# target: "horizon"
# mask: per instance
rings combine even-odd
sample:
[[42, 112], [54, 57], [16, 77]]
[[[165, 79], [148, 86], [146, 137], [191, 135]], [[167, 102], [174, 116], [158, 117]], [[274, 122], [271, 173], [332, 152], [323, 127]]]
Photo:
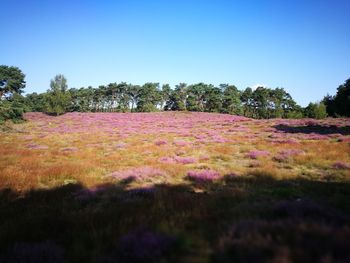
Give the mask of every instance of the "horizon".
[[3, 25], [0, 29], [0, 35], [5, 36], [0, 49], [1, 64], [19, 67], [26, 76], [26, 84], [25, 93], [41, 93], [49, 89], [50, 81], [57, 74], [62, 74], [67, 78], [69, 88], [75, 88], [104, 85], [116, 82], [123, 82], [141, 85], [148, 82], [167, 83], [173, 87], [181, 82], [191, 84], [203, 82], [217, 86], [222, 83], [234, 84], [239, 90], [260, 85], [272, 88], [283, 87], [299, 105], [305, 106], [310, 102], [320, 101], [326, 94], [335, 95], [337, 87], [350, 77], [350, 18], [347, 14], [350, 8], [350, 2], [341, 0], [333, 1], [291, 1], [287, 2], [273, 1], [216, 1], [132, 1], [125, 3], [120, 1], [100, 3], [93, 1], [58, 1], [49, 3], [42, 1], [12, 1], [4, 0], [2, 4]]

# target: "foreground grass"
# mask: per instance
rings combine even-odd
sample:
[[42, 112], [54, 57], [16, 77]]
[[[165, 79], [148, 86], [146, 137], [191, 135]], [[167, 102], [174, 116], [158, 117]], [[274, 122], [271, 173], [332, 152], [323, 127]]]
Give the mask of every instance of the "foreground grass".
[[304, 121], [258, 121], [230, 118], [225, 115], [170, 113], [129, 115], [121, 122], [125, 115], [68, 115], [57, 118], [33, 115], [27, 123], [16, 126], [16, 131], [2, 133], [0, 153], [0, 262], [153, 262], [347, 262], [350, 258], [349, 246], [350, 230], [349, 146], [350, 129], [348, 120]]
[[101, 186], [93, 194], [76, 183], [48, 190], [38, 190], [29, 192], [23, 197], [10, 190], [1, 192], [1, 223], [0, 238], [3, 258], [10, 259], [21, 257], [35, 258], [35, 262], [56, 262], [56, 258], [73, 262], [162, 261], [184, 262], [188, 261], [249, 262], [288, 261], [299, 262], [345, 262], [349, 256], [349, 207], [350, 190], [348, 183], [330, 183], [299, 180], [287, 180], [277, 181], [268, 177], [253, 176], [241, 178], [228, 178], [216, 183], [181, 185], [156, 185], [150, 188], [141, 188], [126, 190], [127, 184], [112, 184]]

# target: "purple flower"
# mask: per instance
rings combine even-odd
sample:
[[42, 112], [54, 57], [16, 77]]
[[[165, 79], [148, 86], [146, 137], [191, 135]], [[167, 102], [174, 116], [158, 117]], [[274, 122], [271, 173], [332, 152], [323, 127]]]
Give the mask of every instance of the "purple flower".
[[173, 164], [177, 162], [173, 159], [175, 158], [169, 157], [162, 157], [158, 159], [160, 161], [158, 162], [169, 164]]
[[165, 172], [159, 169], [147, 166], [141, 166], [143, 167], [138, 167], [125, 170], [119, 171], [114, 172], [106, 176], [110, 176], [120, 180], [132, 179], [139, 180], [143, 180], [148, 179], [154, 177], [164, 176]]
[[305, 153], [303, 150], [295, 149], [287, 149], [279, 152], [278, 153], [273, 159], [276, 161], [281, 162], [287, 161], [288, 160], [293, 156]]
[[27, 148], [31, 149], [40, 150], [45, 150], [49, 148], [48, 146], [44, 145], [33, 144], [29, 144], [28, 143]]
[[219, 178], [220, 176], [219, 172], [212, 170], [208, 169], [204, 169], [202, 170], [194, 170], [188, 171], [187, 176], [188, 179], [193, 181], [200, 182], [211, 181]]
[[336, 162], [332, 164], [333, 168], [338, 169], [350, 169], [350, 164], [348, 163], [343, 162], [339, 161]]
[[124, 148], [128, 145], [127, 144], [122, 142], [119, 143], [114, 146], [119, 149]]
[[189, 144], [189, 142], [181, 140], [176, 140], [178, 141], [174, 141], [174, 144], [177, 146], [185, 146]]
[[253, 159], [257, 159], [258, 157], [262, 157], [270, 155], [270, 152], [269, 151], [259, 150], [252, 150], [254, 151], [250, 151], [247, 155], [249, 158]]
[[185, 164], [189, 164], [196, 163], [197, 161], [197, 159], [192, 157], [185, 157], [175, 156], [174, 159], [177, 163]]
[[66, 148], [62, 148], [61, 151], [66, 152], [74, 152], [80, 150], [78, 148], [74, 147], [64, 147]]
[[167, 144], [167, 141], [163, 140], [159, 140], [155, 142], [155, 145], [159, 146]]

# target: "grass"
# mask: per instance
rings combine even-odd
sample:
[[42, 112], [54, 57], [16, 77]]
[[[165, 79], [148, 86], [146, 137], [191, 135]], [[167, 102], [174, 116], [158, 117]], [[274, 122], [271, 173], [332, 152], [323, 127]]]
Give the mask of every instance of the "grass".
[[[313, 128], [304, 120], [251, 120], [228, 115], [197, 113], [165, 113], [144, 114], [68, 114], [56, 117], [33, 113], [28, 114], [26, 123], [16, 124], [12, 130], [1, 132], [0, 151], [0, 262], [240, 262], [345, 262], [349, 259], [350, 171], [347, 166], [350, 162], [349, 119], [329, 119], [312, 122]], [[260, 154], [251, 159], [247, 153], [265, 151], [270, 154]], [[276, 158], [282, 153], [286, 159]]]

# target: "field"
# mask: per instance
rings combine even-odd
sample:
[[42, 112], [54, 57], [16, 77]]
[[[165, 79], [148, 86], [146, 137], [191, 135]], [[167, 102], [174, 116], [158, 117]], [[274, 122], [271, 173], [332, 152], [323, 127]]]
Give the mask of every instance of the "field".
[[241, 262], [350, 262], [350, 119], [255, 120], [237, 116], [209, 113], [163, 112], [159, 113], [69, 113], [56, 117], [38, 113], [27, 113], [25, 123], [11, 125], [2, 129], [0, 144], [0, 262]]

